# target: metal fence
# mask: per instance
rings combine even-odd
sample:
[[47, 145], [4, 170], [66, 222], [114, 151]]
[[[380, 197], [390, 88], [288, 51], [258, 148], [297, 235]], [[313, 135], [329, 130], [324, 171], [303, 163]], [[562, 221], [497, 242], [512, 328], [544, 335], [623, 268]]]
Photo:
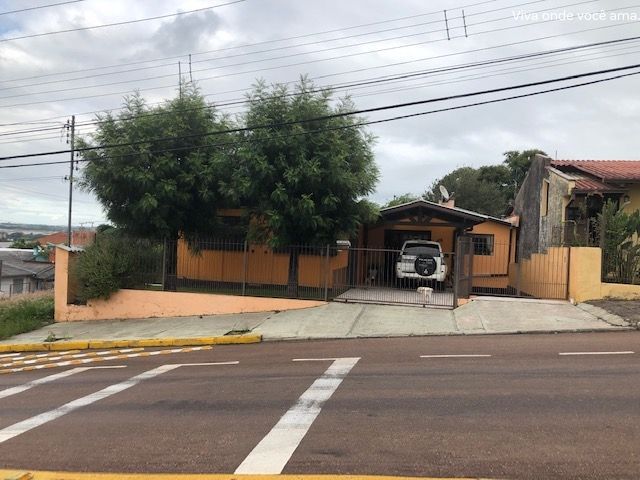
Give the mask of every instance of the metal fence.
[[295, 245], [278, 248], [233, 239], [207, 238], [187, 242], [186, 240], [149, 242], [143, 250], [145, 252], [122, 278], [125, 287], [239, 295], [364, 302], [453, 307], [453, 253], [444, 254], [442, 261], [447, 270], [446, 279], [438, 282], [398, 274], [399, 250], [359, 248], [343, 245]]
[[503, 243], [493, 242], [489, 245], [485, 242], [479, 243], [472, 237], [471, 242], [473, 253], [471, 257], [470, 273], [459, 272], [460, 284], [470, 275], [472, 280], [472, 293], [479, 295], [525, 297], [552, 299], [563, 299], [567, 298], [569, 267], [569, 249], [565, 247], [550, 247], [543, 253], [537, 253], [528, 258], [520, 258], [517, 262], [513, 244], [507, 242]]
[[593, 218], [580, 221], [566, 221], [552, 227], [551, 244], [553, 246], [585, 247], [590, 246], [600, 246], [599, 231], [597, 224], [597, 220]]
[[635, 245], [630, 244], [626, 248], [622, 246], [615, 248], [606, 248], [602, 249], [602, 265], [601, 280], [605, 283], [616, 283], [636, 285], [640, 285], [640, 245]]

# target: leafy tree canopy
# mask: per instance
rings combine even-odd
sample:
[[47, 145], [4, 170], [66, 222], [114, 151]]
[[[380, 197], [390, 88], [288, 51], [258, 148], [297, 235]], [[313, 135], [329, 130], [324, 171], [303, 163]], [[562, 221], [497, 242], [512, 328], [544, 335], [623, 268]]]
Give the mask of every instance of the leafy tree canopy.
[[424, 195], [425, 199], [437, 202], [441, 196], [438, 185], [444, 185], [450, 193], [455, 195], [456, 206], [494, 216], [502, 216], [510, 203], [515, 197], [527, 173], [534, 155], [539, 154], [547, 155], [541, 150], [534, 149], [521, 151], [509, 151], [504, 153], [504, 160], [501, 164], [484, 166], [478, 168], [468, 167], [457, 168], [432, 184]]
[[[80, 152], [87, 162], [83, 177], [83, 186], [94, 193], [105, 209], [108, 218], [115, 225], [129, 232], [147, 237], [163, 237], [176, 238], [181, 231], [186, 236], [211, 232], [215, 226], [215, 211], [223, 200], [220, 187], [230, 165], [229, 149], [209, 145], [230, 140], [226, 135], [206, 135], [229, 127], [229, 121], [207, 104], [196, 88], [187, 86], [179, 97], [151, 108], [139, 94], [125, 98], [124, 109], [116, 116], [110, 113], [100, 115], [97, 130], [90, 139], [81, 139], [78, 147], [96, 146], [100, 149]], [[108, 145], [134, 143], [108, 149]]]
[[243, 142], [239, 148], [234, 180], [241, 194], [241, 199], [258, 221], [254, 222], [253, 234], [264, 238], [273, 246], [333, 243], [340, 235], [353, 235], [360, 223], [368, 221], [376, 213], [371, 203], [364, 198], [374, 190], [379, 175], [372, 149], [374, 138], [361, 127], [354, 126], [360, 120], [352, 117], [338, 117], [310, 121], [306, 120], [354, 110], [354, 105], [348, 97], [334, 102], [330, 90], [318, 91], [310, 81], [303, 77], [291, 91], [284, 85], [267, 86], [264, 82], [258, 82], [248, 96], [249, 108], [242, 118], [244, 126], [275, 125], [267, 129], [256, 129], [244, 134]]
[[416, 200], [420, 198], [420, 196], [412, 193], [405, 193], [394, 197], [381, 207], [386, 208], [401, 205]]

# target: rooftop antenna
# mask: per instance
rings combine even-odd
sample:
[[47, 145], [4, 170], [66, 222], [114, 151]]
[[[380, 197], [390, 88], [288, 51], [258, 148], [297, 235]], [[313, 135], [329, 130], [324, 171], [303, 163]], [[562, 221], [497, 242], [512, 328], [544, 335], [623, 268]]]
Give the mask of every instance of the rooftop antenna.
[[442, 200], [445, 202], [449, 201], [450, 197], [450, 195], [447, 189], [444, 185], [439, 185], [439, 189], [442, 196]]

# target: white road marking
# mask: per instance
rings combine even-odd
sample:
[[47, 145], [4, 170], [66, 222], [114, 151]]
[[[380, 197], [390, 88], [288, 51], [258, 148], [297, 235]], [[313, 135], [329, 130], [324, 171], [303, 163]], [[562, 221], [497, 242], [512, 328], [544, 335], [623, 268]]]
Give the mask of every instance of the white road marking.
[[14, 357], [19, 356], [22, 354], [20, 353], [8, 353], [6, 354], [0, 354], [0, 359], [6, 358], [9, 357]]
[[75, 374], [94, 369], [113, 369], [126, 368], [126, 366], [122, 365], [120, 366], [108, 366], [86, 367], [79, 367], [55, 374], [43, 377], [24, 384], [6, 389], [0, 391], [0, 399], [21, 393], [30, 389], [36, 386], [52, 382]]
[[38, 358], [43, 358], [56, 356], [61, 355], [65, 355], [77, 353], [80, 353], [80, 350], [70, 350], [68, 351], [54, 351], [45, 353], [35, 354], [21, 353], [9, 354], [14, 358], [4, 358], [0, 355], [0, 360], [12, 360], [10, 361], [26, 360]]
[[634, 351], [602, 351], [598, 352], [562, 352], [557, 355], [563, 356], [586, 355], [627, 355], [634, 354]]
[[442, 355], [421, 355], [420, 358], [473, 358], [492, 357], [492, 355], [486, 354], [444, 354]]
[[[328, 369], [301, 395], [296, 403], [285, 413], [271, 430], [256, 446], [244, 460], [236, 470], [234, 474], [280, 474], [296, 449], [319, 414], [323, 405], [333, 394], [346, 376], [356, 364], [360, 358], [336, 358]], [[313, 362], [321, 359], [308, 359]], [[294, 361], [306, 361], [301, 358]]]
[[[122, 382], [107, 387], [94, 393], [85, 396], [67, 403], [59, 407], [19, 422], [0, 430], [0, 444], [24, 433], [63, 416], [80, 408], [104, 399], [128, 389], [143, 381], [153, 378], [162, 374], [183, 366], [193, 366], [199, 364], [171, 364], [164, 365], [142, 373]], [[235, 362], [221, 362], [203, 365], [222, 365], [235, 364]]]
[[63, 352], [55, 356], [39, 356], [38, 358], [26, 359], [11, 359], [11, 363], [0, 364], [0, 367], [9, 367], [21, 365], [29, 365], [60, 360], [64, 361], [87, 357], [98, 357], [119, 354], [123, 354], [143, 351], [145, 348], [132, 348], [128, 349], [124, 349], [105, 351], [80, 353], [74, 354], [67, 354]]
[[320, 361], [318, 362], [334, 361], [338, 359], [339, 358], [334, 357], [332, 358], [296, 358], [292, 359], [292, 361], [297, 362]]
[[108, 356], [96, 356], [88, 358], [74, 359], [61, 362], [36, 365], [32, 365], [5, 369], [0, 369], [0, 374], [7, 374], [20, 372], [77, 365], [115, 360], [162, 355], [177, 353], [183, 353], [197, 351], [211, 350], [212, 346], [197, 346], [195, 347], [186, 347], [167, 350], [159, 350], [144, 352], [125, 354], [120, 354]]

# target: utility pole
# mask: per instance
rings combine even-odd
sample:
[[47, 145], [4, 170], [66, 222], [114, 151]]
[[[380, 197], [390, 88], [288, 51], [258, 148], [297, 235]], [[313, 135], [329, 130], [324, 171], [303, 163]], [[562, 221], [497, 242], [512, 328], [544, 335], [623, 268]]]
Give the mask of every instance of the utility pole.
[[70, 138], [69, 142], [70, 146], [70, 161], [69, 184], [69, 193], [68, 216], [67, 246], [71, 247], [72, 241], [72, 208], [73, 186], [74, 164], [74, 158], [75, 152], [74, 148], [75, 142], [75, 115], [72, 115], [70, 124], [68, 123], [67, 125], [70, 130]]

